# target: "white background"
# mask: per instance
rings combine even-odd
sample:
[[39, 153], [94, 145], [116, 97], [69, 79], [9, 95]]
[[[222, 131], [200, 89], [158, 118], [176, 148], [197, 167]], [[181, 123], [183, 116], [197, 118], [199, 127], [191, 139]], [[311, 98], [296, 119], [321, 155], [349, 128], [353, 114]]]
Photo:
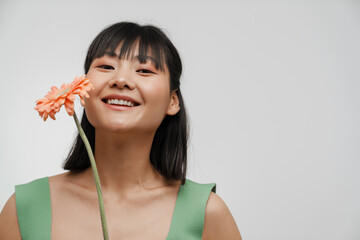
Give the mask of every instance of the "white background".
[[[68, 152], [76, 133], [75, 124], [63, 108], [55, 121], [50, 119], [44, 123], [33, 108], [35, 100], [43, 97], [52, 85], [60, 86], [63, 82], [71, 82], [75, 75], [82, 75], [85, 55], [90, 42], [105, 26], [123, 20], [153, 24], [165, 30], [181, 54], [184, 66], [182, 86], [191, 122], [191, 143], [189, 157], [189, 179], [203, 183], [216, 182], [218, 194], [224, 199], [233, 215], [244, 239], [251, 240], [295, 240], [299, 239], [353, 240], [360, 239], [360, 127], [360, 1], [199, 1], [34, 1], [2, 1], [0, 3], [0, 112], [0, 205], [1, 209], [14, 190], [14, 186], [42, 177], [62, 173], [61, 164]], [[82, 111], [78, 102], [78, 115]]]

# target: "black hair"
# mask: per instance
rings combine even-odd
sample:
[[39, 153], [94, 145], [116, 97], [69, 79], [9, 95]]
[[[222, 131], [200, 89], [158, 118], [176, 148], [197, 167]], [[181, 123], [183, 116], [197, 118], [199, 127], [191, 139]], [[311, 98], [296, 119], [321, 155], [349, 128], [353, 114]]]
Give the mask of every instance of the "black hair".
[[[154, 136], [150, 154], [150, 161], [156, 170], [167, 179], [181, 180], [183, 185], [185, 183], [187, 166], [187, 148], [189, 127], [188, 124], [186, 111], [180, 88], [180, 79], [182, 71], [182, 65], [180, 57], [177, 50], [162, 30], [152, 25], [140, 25], [136, 23], [128, 22], [119, 22], [106, 28], [98, 34], [91, 44], [88, 50], [84, 66], [85, 73], [87, 73], [93, 60], [108, 54], [114, 54], [116, 48], [121, 44], [119, 58], [127, 58], [132, 54], [136, 43], [139, 43], [139, 62], [146, 62], [146, 57], [149, 48], [155, 61], [155, 68], [163, 70], [165, 63], [169, 71], [170, 79], [170, 92], [176, 90], [179, 101], [180, 110], [173, 116], [168, 115], [163, 119]], [[84, 170], [90, 167], [90, 161], [83, 142], [79, 134], [78, 134], [70, 151], [63, 164], [63, 169], [76, 172]], [[95, 129], [89, 121], [84, 110], [81, 121], [81, 125], [90, 143], [93, 153], [95, 150]]]

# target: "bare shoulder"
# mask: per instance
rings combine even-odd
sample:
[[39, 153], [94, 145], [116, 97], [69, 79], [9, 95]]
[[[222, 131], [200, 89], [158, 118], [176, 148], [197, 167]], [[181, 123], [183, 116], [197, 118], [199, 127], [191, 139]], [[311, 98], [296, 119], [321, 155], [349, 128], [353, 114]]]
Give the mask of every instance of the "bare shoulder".
[[17, 217], [16, 208], [16, 204], [15, 193], [10, 196], [10, 197], [3, 208], [0, 214], [0, 240], [5, 240], [10, 239], [17, 240], [21, 240], [21, 236]]
[[221, 239], [224, 240], [241, 240], [241, 236], [239, 230], [233, 217], [229, 209], [223, 200], [215, 193], [211, 192], [206, 206], [204, 226], [202, 239], [205, 240]]

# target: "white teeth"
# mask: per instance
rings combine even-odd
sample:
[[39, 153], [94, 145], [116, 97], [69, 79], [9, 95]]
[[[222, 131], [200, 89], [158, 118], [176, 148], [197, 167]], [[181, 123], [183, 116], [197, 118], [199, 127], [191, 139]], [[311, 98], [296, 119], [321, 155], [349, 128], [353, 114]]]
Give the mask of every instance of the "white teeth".
[[108, 99], [107, 102], [107, 104], [118, 105], [120, 105], [132, 107], [134, 106], [134, 103], [130, 101], [114, 99]]

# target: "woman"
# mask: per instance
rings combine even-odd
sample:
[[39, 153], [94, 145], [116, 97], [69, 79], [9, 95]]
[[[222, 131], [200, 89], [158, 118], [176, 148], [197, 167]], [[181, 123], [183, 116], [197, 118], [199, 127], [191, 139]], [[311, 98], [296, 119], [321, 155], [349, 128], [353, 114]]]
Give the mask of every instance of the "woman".
[[[121, 22], [104, 29], [94, 40], [90, 46], [85, 62], [85, 72], [95, 88], [89, 92], [90, 97], [85, 100], [85, 108], [81, 124], [92, 145], [101, 181], [110, 239], [187, 239], [215, 239], [230, 240], [241, 239], [237, 226], [225, 203], [215, 192], [215, 184], [200, 184], [186, 179], [187, 154], [187, 124], [185, 108], [180, 89], [180, 78], [182, 70], [181, 60], [175, 47], [161, 30], [151, 25], [143, 26], [128, 22]], [[0, 239], [67, 239], [102, 239], [102, 235], [96, 190], [88, 157], [79, 135], [64, 165], [64, 169], [70, 171], [62, 174], [36, 180], [30, 183], [16, 186], [16, 190], [5, 205], [0, 217]], [[33, 211], [36, 216], [30, 214], [31, 209], [38, 209]]]

